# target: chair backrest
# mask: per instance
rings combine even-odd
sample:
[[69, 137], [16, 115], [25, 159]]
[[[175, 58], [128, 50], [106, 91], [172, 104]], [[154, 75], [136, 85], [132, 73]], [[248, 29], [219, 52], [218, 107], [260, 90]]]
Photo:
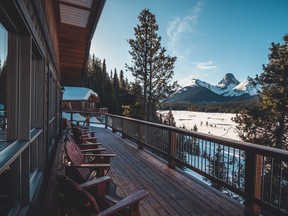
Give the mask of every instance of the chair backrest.
[[66, 203], [77, 210], [81, 213], [85, 215], [89, 215], [93, 213], [100, 213], [99, 208], [95, 200], [91, 194], [84, 190], [75, 182], [71, 179], [64, 175], [57, 174], [56, 179], [56, 186], [60, 196], [63, 200]]
[[[68, 159], [72, 164], [73, 165], [80, 165], [85, 163], [85, 161], [82, 154], [77, 145], [76, 145], [68, 139], [67, 140], [65, 146], [66, 156], [67, 154]], [[89, 169], [87, 168], [77, 168], [74, 170], [76, 170], [80, 179], [80, 181], [84, 182], [87, 180], [91, 173]], [[75, 178], [76, 182], [77, 176], [77, 175], [76, 174]], [[72, 171], [72, 168], [69, 169]], [[70, 172], [72, 173], [74, 172]]]
[[[70, 143], [74, 144], [75, 150], [76, 151], [77, 151], [79, 155], [82, 155], [81, 149], [80, 148], [76, 143], [72, 136], [71, 135], [67, 133], [66, 136], [67, 140], [66, 138], [66, 143], [68, 139], [70, 142]], [[83, 156], [82, 159], [84, 160]]]
[[72, 129], [73, 137], [75, 141], [77, 144], [81, 144], [83, 142], [82, 133], [80, 129], [76, 127], [72, 127]]
[[77, 145], [74, 139], [71, 135], [70, 133], [66, 133], [65, 135], [66, 137], [65, 141], [66, 143], [68, 139], [70, 141], [74, 144]]

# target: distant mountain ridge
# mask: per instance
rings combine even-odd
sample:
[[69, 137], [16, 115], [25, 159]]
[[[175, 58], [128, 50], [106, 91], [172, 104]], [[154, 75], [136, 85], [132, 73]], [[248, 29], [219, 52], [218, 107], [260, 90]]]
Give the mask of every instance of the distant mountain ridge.
[[163, 102], [164, 104], [199, 103], [211, 103], [224, 102], [238, 100], [245, 100], [255, 96], [258, 90], [257, 86], [254, 86], [247, 80], [240, 82], [236, 79], [234, 75], [228, 72], [221, 81], [216, 85], [212, 85], [204, 81], [197, 79], [192, 79], [191, 84], [184, 87], [179, 90], [169, 97]]

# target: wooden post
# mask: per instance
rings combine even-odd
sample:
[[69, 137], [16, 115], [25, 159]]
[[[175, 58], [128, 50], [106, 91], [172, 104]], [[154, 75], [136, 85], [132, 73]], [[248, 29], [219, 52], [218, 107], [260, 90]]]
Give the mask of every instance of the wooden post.
[[170, 134], [169, 156], [168, 167], [174, 169], [175, 169], [176, 163], [176, 162], [173, 158], [177, 157], [176, 156], [176, 144], [177, 140], [176, 137], [176, 133], [171, 131], [169, 132]]
[[70, 112], [70, 119], [73, 124], [73, 112]]
[[[129, 131], [127, 130], [126, 130], [125, 126], [126, 128], [126, 124], [124, 124], [124, 120], [122, 118], [121, 120], [121, 124], [122, 132], [121, 130], [122, 134], [122, 139], [123, 139], [127, 138], [125, 136], [126, 131]], [[128, 128], [128, 125], [127, 126]]]
[[105, 127], [107, 130], [108, 126], [108, 117], [109, 116], [105, 115]]
[[249, 195], [251, 197], [248, 197], [245, 201], [244, 206], [245, 204], [244, 211], [244, 215], [251, 216], [258, 216], [260, 212], [260, 207], [253, 202], [252, 198], [256, 198], [260, 199], [261, 193], [261, 174], [262, 160], [263, 158], [259, 155], [257, 155], [252, 152], [246, 152], [246, 156], [245, 175], [245, 193]]
[[140, 143], [144, 141], [143, 137], [144, 139], [144, 126], [141, 124], [139, 124], [138, 129], [138, 138], [140, 142], [138, 142], [138, 148], [139, 150], [143, 150], [143, 145], [144, 144]]
[[110, 117], [112, 120], [112, 131], [113, 133], [117, 132], [116, 128], [115, 130], [116, 124], [114, 120], [114, 117]]

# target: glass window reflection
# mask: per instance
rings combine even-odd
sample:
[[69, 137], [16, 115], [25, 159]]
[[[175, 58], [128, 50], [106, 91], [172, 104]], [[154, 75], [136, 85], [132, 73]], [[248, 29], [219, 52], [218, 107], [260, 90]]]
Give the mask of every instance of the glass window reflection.
[[[8, 33], [1, 23], [0, 24], [0, 141], [6, 141], [7, 139], [7, 62], [8, 42]], [[1, 149], [1, 142], [0, 144], [0, 151]]]

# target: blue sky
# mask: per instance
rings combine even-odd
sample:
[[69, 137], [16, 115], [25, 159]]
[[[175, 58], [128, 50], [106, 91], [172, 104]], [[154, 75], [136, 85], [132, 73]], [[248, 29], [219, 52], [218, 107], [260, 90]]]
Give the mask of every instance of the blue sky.
[[131, 65], [131, 59], [128, 52], [130, 48], [127, 40], [134, 37], [134, 28], [139, 23], [138, 16], [143, 9], [147, 8], [156, 16], [156, 20], [159, 25], [158, 35], [162, 37], [161, 45], [167, 49], [167, 54], [177, 56], [174, 79], [182, 85], [187, 84], [193, 78], [197, 78], [215, 85], [223, 78], [226, 73], [233, 73], [239, 81], [246, 80], [248, 76], [252, 77], [262, 72], [262, 65], [268, 63], [269, 48], [272, 42], [282, 42], [283, 35], [288, 33], [288, 0], [282, 0], [161, 0], [107, 0], [91, 44], [90, 53], [101, 59], [106, 59], [107, 68], [109, 72], [115, 68], [119, 72], [122, 68], [125, 77], [132, 81], [134, 79], [130, 73], [125, 71], [125, 63]]

